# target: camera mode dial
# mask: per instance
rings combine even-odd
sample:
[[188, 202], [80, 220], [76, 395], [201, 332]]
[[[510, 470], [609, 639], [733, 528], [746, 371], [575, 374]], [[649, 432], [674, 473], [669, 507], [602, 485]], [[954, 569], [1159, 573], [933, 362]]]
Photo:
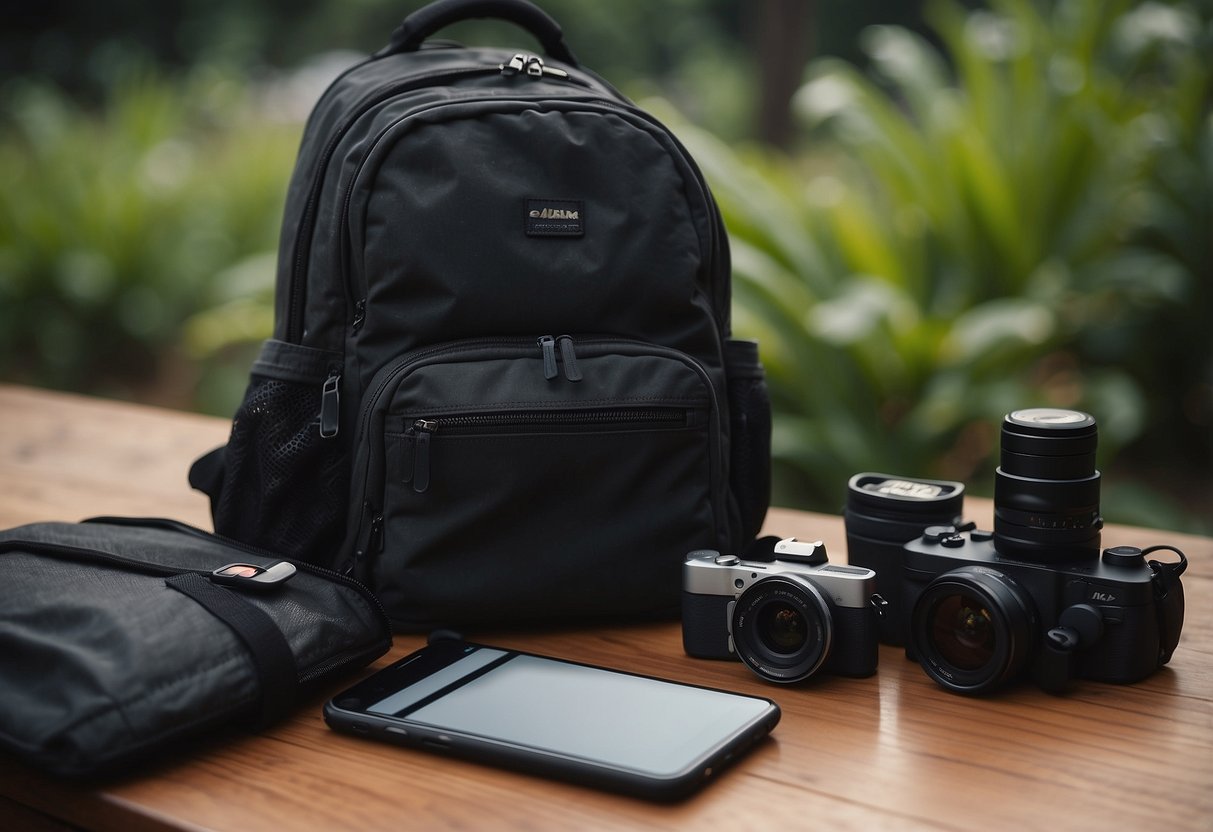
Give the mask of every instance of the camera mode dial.
[[949, 525], [943, 525], [939, 526], [929, 526], [923, 531], [922, 538], [924, 542], [931, 543], [939, 543], [946, 539], [957, 535], [957, 530], [955, 526]]
[[1133, 546], [1122, 545], [1105, 549], [1102, 555], [1102, 559], [1105, 564], [1131, 568], [1145, 566], [1145, 559], [1143, 550]]

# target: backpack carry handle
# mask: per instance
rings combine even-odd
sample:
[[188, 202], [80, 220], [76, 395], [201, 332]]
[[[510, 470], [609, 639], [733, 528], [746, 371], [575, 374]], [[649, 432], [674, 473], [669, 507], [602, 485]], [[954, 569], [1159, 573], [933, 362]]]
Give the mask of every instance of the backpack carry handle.
[[482, 18], [498, 19], [513, 23], [529, 32], [539, 41], [547, 55], [575, 67], [578, 63], [564, 41], [561, 27], [552, 17], [528, 0], [438, 0], [408, 15], [392, 35], [388, 45], [376, 55], [382, 56], [403, 52], [416, 51], [426, 39], [441, 29], [464, 20]]

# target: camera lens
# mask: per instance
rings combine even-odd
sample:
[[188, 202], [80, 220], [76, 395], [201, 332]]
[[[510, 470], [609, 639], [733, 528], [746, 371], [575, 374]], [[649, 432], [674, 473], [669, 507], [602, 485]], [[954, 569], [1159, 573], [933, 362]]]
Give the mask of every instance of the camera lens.
[[1026, 594], [1007, 576], [995, 570], [971, 565], [938, 576], [920, 595], [912, 613], [911, 646], [926, 672], [942, 686], [956, 692], [974, 694], [994, 689], [1019, 673], [1027, 663], [1036, 627], [1034, 608]]
[[977, 670], [987, 665], [995, 654], [996, 635], [992, 612], [983, 604], [982, 600], [967, 594], [957, 593], [943, 598], [933, 607], [928, 625], [930, 629], [930, 638], [944, 659], [950, 664], [964, 670]]
[[830, 603], [810, 581], [799, 576], [791, 575], [765, 578], [751, 585], [736, 601], [731, 622], [731, 633], [737, 655], [758, 675], [771, 681], [786, 683], [800, 681], [816, 672], [828, 656], [833, 634]]
[[808, 639], [807, 623], [802, 613], [790, 604], [779, 602], [767, 603], [759, 612], [758, 634], [766, 648], [776, 654], [791, 655], [803, 648]]
[[901, 595], [903, 547], [906, 542], [918, 538], [927, 527], [960, 524], [965, 486], [958, 482], [912, 479], [868, 472], [854, 475], [849, 481], [844, 515], [849, 563], [875, 570], [878, 593], [893, 604], [879, 620], [880, 641], [902, 645], [908, 625], [908, 613], [897, 602]]
[[1048, 408], [1015, 411], [1003, 418], [1000, 463], [995, 476], [995, 547], [1000, 555], [1040, 561], [1098, 558], [1102, 520], [1099, 513], [1099, 473], [1094, 464], [1098, 433], [1094, 417], [1078, 411]]
[[960, 517], [963, 504], [964, 486], [959, 482], [911, 479], [876, 473], [860, 473], [849, 479], [845, 511], [848, 537], [895, 544], [898, 549], [907, 541], [918, 537], [927, 526], [954, 524]]

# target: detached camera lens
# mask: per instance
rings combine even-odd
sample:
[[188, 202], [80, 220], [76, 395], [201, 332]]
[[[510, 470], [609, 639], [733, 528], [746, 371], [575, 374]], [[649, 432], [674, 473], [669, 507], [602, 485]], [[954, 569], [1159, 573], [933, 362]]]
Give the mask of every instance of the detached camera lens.
[[1004, 418], [1001, 436], [1001, 463], [995, 474], [995, 547], [1000, 555], [1038, 561], [1060, 561], [1098, 557], [1100, 545], [1099, 474], [1095, 467], [1097, 428], [1093, 416], [1077, 411], [1047, 408], [1014, 411]]
[[1028, 659], [1036, 625], [1031, 601], [1009, 577], [987, 567], [963, 567], [935, 578], [919, 598], [912, 615], [911, 644], [924, 669], [941, 686], [960, 693], [976, 694], [992, 690], [1019, 673]]
[[730, 625], [736, 654], [759, 676], [774, 682], [791, 683], [807, 678], [820, 668], [828, 656], [833, 634], [830, 603], [809, 580], [793, 575], [766, 578], [751, 585], [737, 600]]

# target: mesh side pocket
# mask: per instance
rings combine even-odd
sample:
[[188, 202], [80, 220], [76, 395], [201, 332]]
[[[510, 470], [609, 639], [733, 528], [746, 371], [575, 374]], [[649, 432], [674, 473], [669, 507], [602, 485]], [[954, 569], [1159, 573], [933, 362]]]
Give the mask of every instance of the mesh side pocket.
[[749, 541], [756, 537], [765, 518], [770, 499], [771, 406], [763, 368], [759, 360], [757, 343], [752, 341], [730, 340], [726, 346], [726, 366], [730, 419], [730, 484], [740, 510], [744, 540]]
[[215, 528], [221, 534], [297, 558], [328, 565], [335, 559], [345, 524], [349, 475], [339, 438], [322, 438], [318, 429], [324, 373], [305, 382], [297, 374], [265, 373], [265, 361], [259, 361], [235, 418], [225, 454], [222, 488], [213, 504]]

